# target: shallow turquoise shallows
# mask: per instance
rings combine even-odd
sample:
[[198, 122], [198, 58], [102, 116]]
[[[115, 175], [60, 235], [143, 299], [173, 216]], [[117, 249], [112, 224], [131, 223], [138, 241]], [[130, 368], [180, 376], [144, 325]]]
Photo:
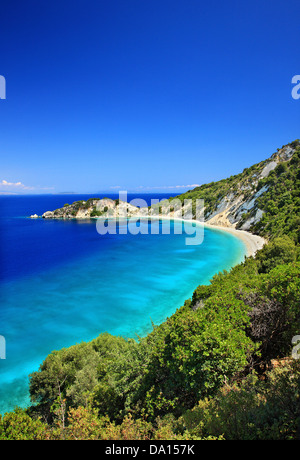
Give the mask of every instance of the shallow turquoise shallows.
[[[29, 271], [24, 268], [24, 256], [15, 261], [16, 266], [20, 264], [21, 276], [17, 272], [1, 281], [0, 335], [4, 335], [6, 342], [6, 360], [0, 360], [0, 413], [11, 410], [17, 405], [23, 407], [29, 404], [28, 375], [37, 369], [51, 351], [93, 339], [103, 332], [130, 337], [143, 336], [152, 329], [152, 323], [160, 324], [188, 299], [199, 284], [207, 284], [215, 273], [230, 268], [244, 259], [246, 250], [241, 240], [228, 233], [205, 228], [203, 244], [186, 246], [186, 234], [173, 234], [183, 228], [181, 222], [171, 222], [171, 234], [149, 234], [98, 235], [94, 221], [80, 223], [58, 221], [30, 220], [20, 237], [33, 234], [40, 235], [49, 232], [49, 240], [42, 243], [39, 237], [35, 237], [37, 247], [32, 244], [32, 257], [37, 259]], [[60, 250], [56, 249], [61, 241], [65, 241]], [[49, 263], [41, 265], [48, 257]], [[53, 245], [53, 238], [57, 240], [56, 246]], [[27, 255], [29, 267], [31, 258]]]

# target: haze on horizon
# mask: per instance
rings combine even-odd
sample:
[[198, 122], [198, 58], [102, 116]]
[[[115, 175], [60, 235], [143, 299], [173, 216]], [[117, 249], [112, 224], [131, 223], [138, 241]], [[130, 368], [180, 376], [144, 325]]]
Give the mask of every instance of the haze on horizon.
[[299, 41], [300, 30], [295, 19], [300, 16], [299, 0], [222, 1], [176, 0], [112, 0], [108, 2], [92, 0], [67, 0], [42, 3], [37, 0], [13, 0], [1, 5], [2, 22], [0, 36], [2, 46], [0, 73], [6, 79], [6, 100], [0, 100], [0, 145], [1, 159], [0, 194], [62, 193], [69, 191], [76, 193], [117, 192], [123, 190], [145, 193], [152, 192], [180, 193], [201, 184], [229, 177], [266, 158], [284, 144], [299, 138], [300, 101], [291, 98], [292, 76], [300, 74], [299, 59], [296, 46]]

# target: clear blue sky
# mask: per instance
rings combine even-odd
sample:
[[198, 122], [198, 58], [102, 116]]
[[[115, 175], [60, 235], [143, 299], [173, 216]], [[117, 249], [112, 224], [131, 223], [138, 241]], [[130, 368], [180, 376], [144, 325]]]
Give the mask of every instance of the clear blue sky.
[[157, 191], [173, 191], [175, 186], [200, 184], [227, 177], [269, 156], [279, 147], [300, 137], [300, 101], [291, 98], [291, 78], [300, 72], [299, 46], [300, 40], [300, 4], [299, 0], [134, 0], [11, 0], [1, 3], [0, 54], [0, 74], [6, 77], [7, 99], [0, 101], [0, 193], [7, 191], [25, 193], [88, 192], [126, 190]]

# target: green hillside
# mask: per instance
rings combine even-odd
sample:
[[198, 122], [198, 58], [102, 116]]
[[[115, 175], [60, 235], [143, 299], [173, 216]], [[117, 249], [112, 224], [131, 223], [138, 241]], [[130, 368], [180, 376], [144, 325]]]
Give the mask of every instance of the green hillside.
[[281, 148], [269, 158], [228, 179], [204, 185], [179, 196], [181, 200], [188, 198], [202, 198], [205, 203], [205, 218], [208, 222], [221, 212], [225, 213], [229, 223], [267, 237], [268, 242], [255, 258], [251, 257], [229, 271], [216, 274], [208, 286], [197, 286], [192, 297], [166, 321], [160, 325], [153, 325], [153, 331], [144, 338], [127, 340], [103, 333], [95, 340], [51, 353], [41, 365], [39, 371], [30, 375], [30, 390], [33, 406], [27, 410], [19, 409], [2, 417], [0, 424], [0, 439], [133, 439], [160, 440], [234, 439], [251, 440], [262, 439], [287, 440], [300, 438], [300, 413], [299, 406], [300, 361], [295, 353], [295, 337], [300, 334], [300, 248], [299, 244], [300, 202], [300, 144], [298, 140]]
[[[227, 208], [233, 207], [230, 213], [231, 222], [236, 224], [236, 228], [242, 228], [246, 221], [252, 218], [259, 208], [263, 213], [259, 222], [251, 224], [247, 229], [254, 233], [270, 238], [287, 234], [299, 243], [300, 227], [300, 175], [299, 171], [300, 157], [300, 141], [296, 140], [280, 149], [268, 159], [245, 169], [242, 173], [220, 181], [203, 185], [176, 197], [182, 200], [187, 199], [203, 199], [205, 206], [205, 219], [209, 220], [223, 200], [227, 198]], [[256, 196], [255, 201], [248, 210], [244, 203], [251, 203]], [[265, 177], [264, 169], [268, 171], [268, 167], [274, 167]], [[234, 205], [237, 200], [238, 204]]]

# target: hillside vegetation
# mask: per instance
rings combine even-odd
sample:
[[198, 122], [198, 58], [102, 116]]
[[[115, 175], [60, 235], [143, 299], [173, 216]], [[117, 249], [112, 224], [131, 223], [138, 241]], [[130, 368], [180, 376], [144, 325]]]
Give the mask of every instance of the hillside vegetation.
[[300, 212], [300, 143], [296, 141], [279, 150], [267, 160], [246, 169], [240, 174], [218, 182], [204, 185], [179, 196], [182, 201], [186, 198], [204, 198], [206, 220], [213, 222], [222, 214], [228, 224], [254, 232], [267, 238], [268, 242], [255, 258], [251, 257], [229, 271], [216, 274], [209, 285], [198, 286], [189, 300], [161, 325], [154, 325], [151, 334], [137, 340], [113, 336], [106, 333], [91, 341], [53, 352], [30, 377], [31, 408], [5, 414], [0, 421], [0, 439], [178, 439], [241, 439], [245, 440], [266, 439], [300, 439], [300, 361], [294, 351], [293, 338], [300, 334], [300, 252], [299, 248]]
[[[176, 197], [183, 201], [187, 199], [203, 199], [205, 204], [205, 218], [207, 222], [223, 225], [234, 226], [239, 229], [247, 230], [269, 238], [285, 234], [289, 234], [295, 241], [299, 241], [300, 217], [300, 184], [299, 159], [300, 141], [296, 140], [278, 150], [268, 159], [245, 169], [242, 173], [220, 181], [203, 185]], [[220, 222], [220, 214], [224, 218]]]

